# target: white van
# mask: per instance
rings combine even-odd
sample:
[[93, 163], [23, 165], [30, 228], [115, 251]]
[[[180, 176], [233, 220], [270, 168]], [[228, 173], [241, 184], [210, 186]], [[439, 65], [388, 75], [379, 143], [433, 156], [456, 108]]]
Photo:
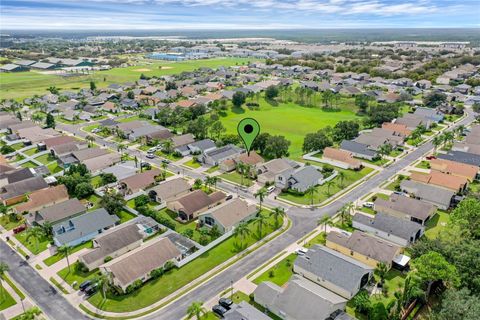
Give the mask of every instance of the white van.
[[275, 186], [273, 185], [269, 186], [267, 189], [267, 193], [269, 193], [269, 194], [273, 192], [275, 190]]

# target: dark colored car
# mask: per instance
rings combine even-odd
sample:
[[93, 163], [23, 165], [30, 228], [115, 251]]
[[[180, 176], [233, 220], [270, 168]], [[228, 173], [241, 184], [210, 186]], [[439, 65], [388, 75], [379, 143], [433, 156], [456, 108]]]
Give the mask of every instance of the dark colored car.
[[98, 284], [96, 283], [91, 285], [86, 288], [85, 289], [84, 291], [87, 296], [90, 296], [97, 292], [98, 286]]
[[82, 291], [83, 291], [87, 288], [92, 284], [92, 281], [91, 280], [87, 280], [83, 282], [79, 285], [79, 289]]
[[26, 229], [26, 225], [24, 224], [25, 225], [17, 226], [19, 227], [13, 229], [13, 233], [16, 234], [17, 234], [25, 230]]
[[428, 160], [436, 159], [436, 157], [432, 155], [428, 156], [425, 158]]
[[220, 305], [228, 310], [230, 309], [233, 304], [233, 301], [231, 299], [225, 298], [220, 298], [218, 302], [219, 302]]
[[226, 200], [231, 200], [233, 197], [233, 195], [228, 195], [226, 198]]
[[167, 164], [171, 163], [171, 161], [166, 159], [163, 159], [162, 162]]
[[212, 311], [216, 314], [223, 318], [224, 315], [227, 311], [227, 309], [220, 305], [216, 305], [212, 307]]

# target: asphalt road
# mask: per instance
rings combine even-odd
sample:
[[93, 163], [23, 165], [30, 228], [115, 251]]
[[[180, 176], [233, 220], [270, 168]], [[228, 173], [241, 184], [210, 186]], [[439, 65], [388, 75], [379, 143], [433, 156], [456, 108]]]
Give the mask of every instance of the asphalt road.
[[[292, 221], [292, 225], [290, 229], [247, 256], [205, 283], [192, 290], [173, 303], [142, 318], [154, 320], [164, 319], [169, 320], [183, 318], [189, 305], [194, 301], [205, 301], [230, 286], [231, 281], [236, 282], [262, 265], [293, 243], [313, 230], [317, 225], [317, 219], [326, 214], [332, 216], [346, 203], [354, 201], [368, 193], [374, 188], [393, 176], [432, 149], [432, 144], [428, 142], [386, 168], [379, 173], [339, 199], [324, 207], [312, 209], [289, 207], [284, 204], [267, 200], [266, 205], [279, 206], [289, 208], [287, 213]], [[6, 260], [10, 267], [12, 277], [24, 287], [28, 293], [48, 315], [52, 319], [87, 319], [74, 308], [27, 264], [20, 259], [3, 241], [0, 246], [2, 260]], [[219, 187], [247, 198], [253, 198], [252, 195], [229, 184], [220, 182]], [[79, 126], [58, 124], [56, 128], [73, 133], [78, 136], [84, 137], [88, 134], [80, 130]], [[170, 163], [169, 170], [180, 173], [185, 172], [193, 178], [201, 178], [205, 176]], [[143, 160], [159, 165], [162, 163], [160, 159], [146, 159], [144, 154], [135, 150], [126, 150], [129, 154]], [[474, 120], [473, 112], [467, 110], [468, 116], [454, 126], [467, 125]], [[116, 149], [116, 144], [97, 137], [96, 142], [101, 145]]]
[[9, 275], [26, 290], [28, 295], [43, 311], [47, 315], [49, 319], [55, 319], [62, 320], [73, 319], [77, 320], [86, 319], [90, 319], [82, 314], [74, 307], [49, 283], [45, 280], [24, 260], [4, 242], [0, 240], [0, 260], [9, 266]]

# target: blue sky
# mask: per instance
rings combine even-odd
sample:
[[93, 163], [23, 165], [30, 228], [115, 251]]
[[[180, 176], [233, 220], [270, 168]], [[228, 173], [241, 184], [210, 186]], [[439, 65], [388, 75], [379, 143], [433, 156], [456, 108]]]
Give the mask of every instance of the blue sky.
[[167, 30], [190, 29], [268, 29], [323, 28], [390, 28], [471, 27], [480, 27], [480, 0], [465, 0], [461, 1], [445, 0], [436, 1], [426, 0], [208, 0], [32, 0], [19, 1], [1, 0], [0, 28], [4, 30], [11, 29], [49, 29], [58, 30], [81, 29], [158, 29]]

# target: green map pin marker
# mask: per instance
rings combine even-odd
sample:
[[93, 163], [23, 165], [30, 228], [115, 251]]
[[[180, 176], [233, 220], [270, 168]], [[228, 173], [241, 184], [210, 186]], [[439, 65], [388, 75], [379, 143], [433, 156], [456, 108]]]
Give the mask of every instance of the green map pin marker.
[[260, 131], [260, 126], [259, 124], [255, 119], [251, 118], [245, 118], [240, 121], [237, 127], [237, 130], [239, 135], [243, 141], [247, 150], [248, 156], [249, 156], [252, 144], [255, 139], [258, 135]]

